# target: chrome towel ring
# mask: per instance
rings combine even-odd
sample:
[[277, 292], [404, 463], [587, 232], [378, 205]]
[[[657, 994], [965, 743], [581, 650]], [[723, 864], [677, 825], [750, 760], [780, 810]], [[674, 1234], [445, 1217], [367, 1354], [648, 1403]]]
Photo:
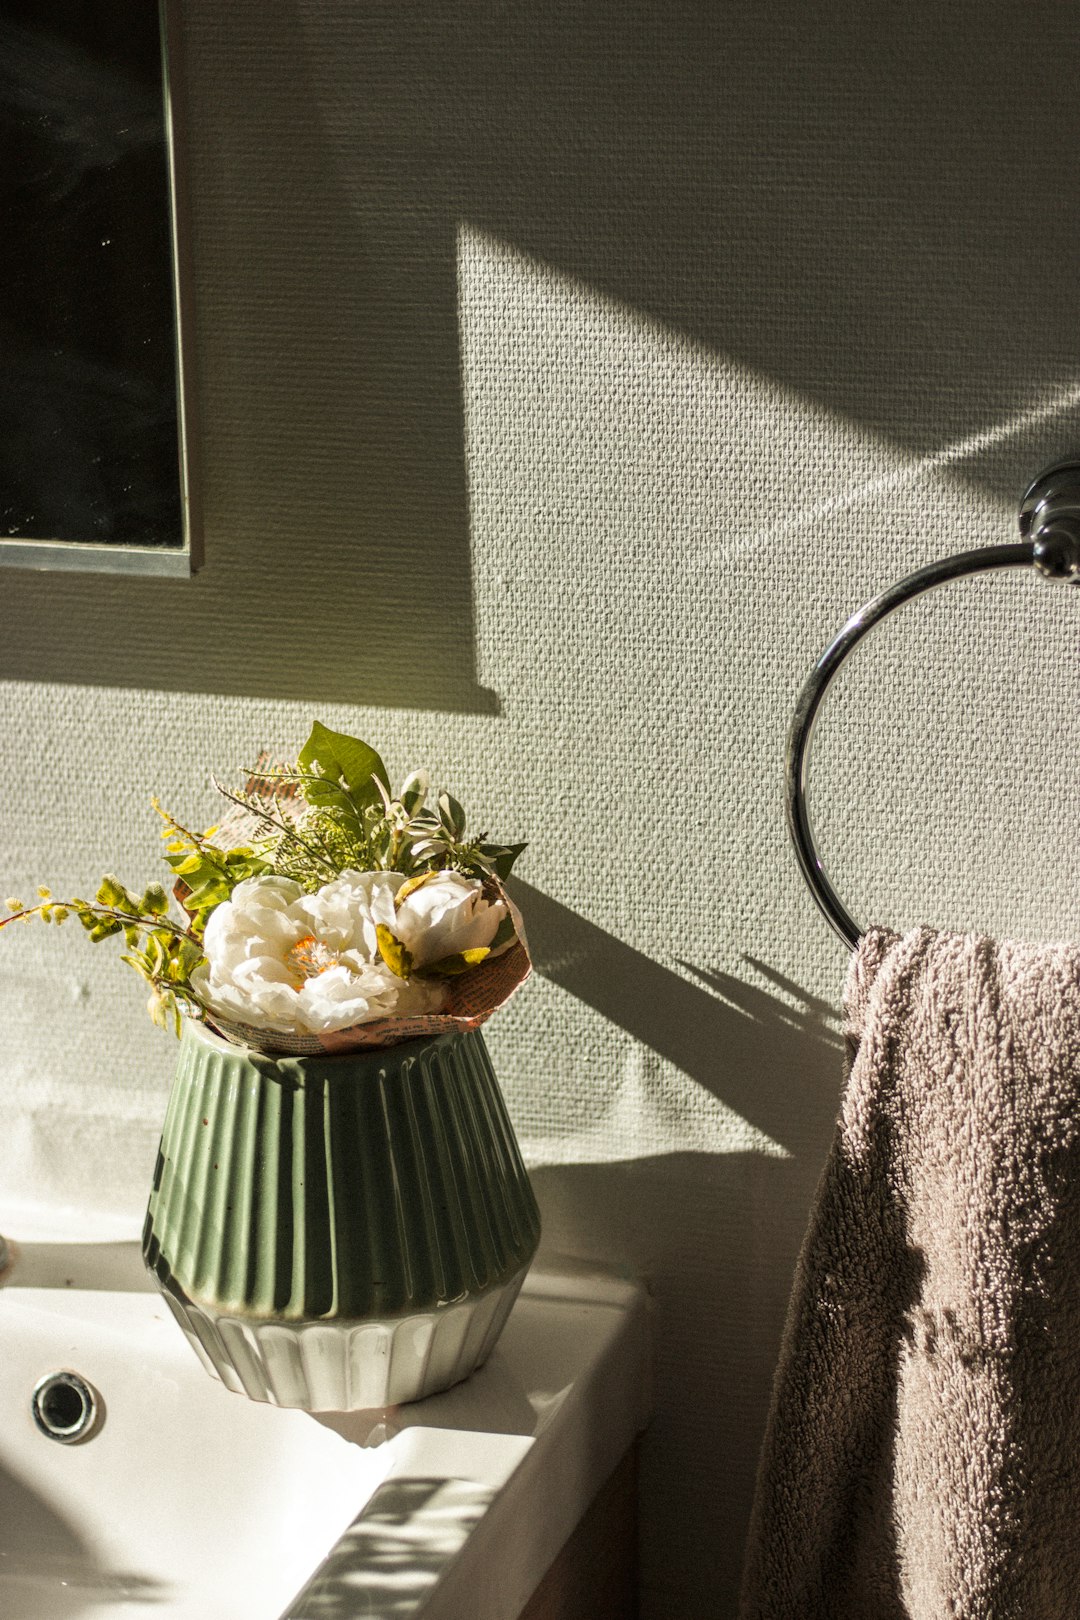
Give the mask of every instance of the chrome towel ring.
[[813, 898], [834, 931], [853, 949], [863, 930], [842, 903], [825, 872], [814, 841], [806, 803], [811, 742], [815, 720], [828, 687], [844, 659], [875, 625], [915, 596], [960, 577], [999, 568], [1032, 566], [1049, 579], [1080, 584], [1080, 462], [1063, 462], [1050, 467], [1035, 480], [1024, 495], [1019, 513], [1020, 542], [970, 550], [921, 568], [890, 587], [859, 609], [849, 620], [812, 669], [800, 693], [788, 736], [786, 756], [786, 810], [788, 827], [799, 864]]

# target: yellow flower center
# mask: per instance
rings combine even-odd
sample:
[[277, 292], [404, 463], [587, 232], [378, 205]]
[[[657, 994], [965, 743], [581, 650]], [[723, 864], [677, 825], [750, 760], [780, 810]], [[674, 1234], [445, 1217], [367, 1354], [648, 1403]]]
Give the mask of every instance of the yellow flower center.
[[310, 933], [298, 940], [285, 955], [285, 963], [297, 982], [297, 987], [305, 981], [318, 976], [339, 963], [341, 959], [340, 955]]

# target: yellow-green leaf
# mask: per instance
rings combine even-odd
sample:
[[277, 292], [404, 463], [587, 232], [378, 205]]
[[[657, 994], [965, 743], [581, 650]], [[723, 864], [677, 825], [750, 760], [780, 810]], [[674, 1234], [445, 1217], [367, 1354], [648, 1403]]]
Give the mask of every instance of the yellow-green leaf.
[[476, 947], [457, 953], [425, 966], [424, 972], [440, 976], [457, 976], [478, 965], [490, 956], [490, 947]]
[[155, 986], [147, 1002], [147, 1009], [154, 1024], [163, 1029], [167, 1029], [169, 1024], [169, 1016], [172, 1006], [173, 999], [169, 993], [160, 991]]
[[122, 931], [123, 925], [115, 919], [96, 919], [89, 922], [89, 935], [92, 943], [97, 943], [104, 939]]
[[413, 971], [413, 960], [411, 954], [387, 925], [378, 924], [376, 930], [379, 952], [385, 964], [395, 975], [402, 979], [407, 979]]
[[128, 894], [125, 888], [113, 874], [105, 874], [97, 891], [96, 899], [99, 904], [111, 907], [122, 908], [126, 906], [128, 899]]

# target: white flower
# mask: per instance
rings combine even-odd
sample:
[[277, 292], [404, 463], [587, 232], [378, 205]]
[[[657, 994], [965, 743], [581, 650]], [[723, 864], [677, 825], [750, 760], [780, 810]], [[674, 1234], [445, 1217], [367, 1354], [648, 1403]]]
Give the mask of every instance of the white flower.
[[414, 966], [421, 967], [467, 950], [489, 946], [507, 912], [507, 907], [501, 899], [490, 900], [484, 896], [482, 882], [453, 872], [439, 872], [408, 894], [397, 907], [392, 929], [412, 956]]
[[288, 1033], [324, 1033], [382, 1017], [436, 1011], [442, 1006], [443, 988], [424, 979], [405, 981], [395, 976], [377, 955], [376, 925], [394, 918], [394, 894], [405, 880], [401, 874], [345, 872], [311, 896], [292, 880], [265, 875], [245, 880], [209, 915], [202, 944], [206, 960], [192, 975], [193, 989], [211, 1012], [258, 1028]]
[[378, 923], [393, 927], [395, 894], [406, 880], [402, 873], [378, 871], [361, 872], [346, 870], [314, 894], [305, 897], [301, 904], [314, 932], [322, 940], [338, 949], [359, 951], [369, 960], [378, 960], [376, 929]]

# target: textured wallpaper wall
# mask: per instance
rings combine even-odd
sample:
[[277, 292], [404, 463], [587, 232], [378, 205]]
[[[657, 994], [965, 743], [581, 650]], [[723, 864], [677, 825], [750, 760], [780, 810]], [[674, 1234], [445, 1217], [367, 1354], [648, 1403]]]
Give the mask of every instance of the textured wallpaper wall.
[[[4, 578], [2, 892], [87, 886], [104, 866], [148, 877], [158, 848], [151, 792], [194, 820], [215, 815], [210, 779], [265, 745], [291, 752], [313, 716], [371, 737], [398, 772], [423, 761], [498, 833], [530, 840], [520, 891], [540, 973], [490, 1029], [491, 1048], [537, 1181], [550, 1248], [633, 1266], [654, 1290], [660, 1339], [656, 1417], [645, 1448], [643, 1574], [649, 1620], [724, 1620], [732, 1614], [749, 1495], [790, 1275], [842, 1084], [837, 1005], [845, 957], [803, 891], [785, 841], [780, 790], [784, 730], [803, 673], [850, 611], [887, 582], [945, 552], [1014, 537], [1018, 492], [1047, 461], [1080, 448], [1076, 49], [1049, 0], [907, 11], [842, 3], [570, 0], [444, 4], [189, 0], [184, 9], [207, 566], [191, 584], [9, 574]], [[1074, 938], [1080, 925], [1076, 729], [1080, 600], [1031, 578], [962, 583], [910, 607], [854, 659], [820, 725], [812, 804], [837, 886], [859, 917]], [[0, 942], [4, 1122], [0, 1190], [132, 1221], [140, 1214], [174, 1055], [143, 1017], [138, 983], [73, 936], [22, 930]], [[1034, 52], [1057, 65], [1025, 94], [1016, 75]]]

